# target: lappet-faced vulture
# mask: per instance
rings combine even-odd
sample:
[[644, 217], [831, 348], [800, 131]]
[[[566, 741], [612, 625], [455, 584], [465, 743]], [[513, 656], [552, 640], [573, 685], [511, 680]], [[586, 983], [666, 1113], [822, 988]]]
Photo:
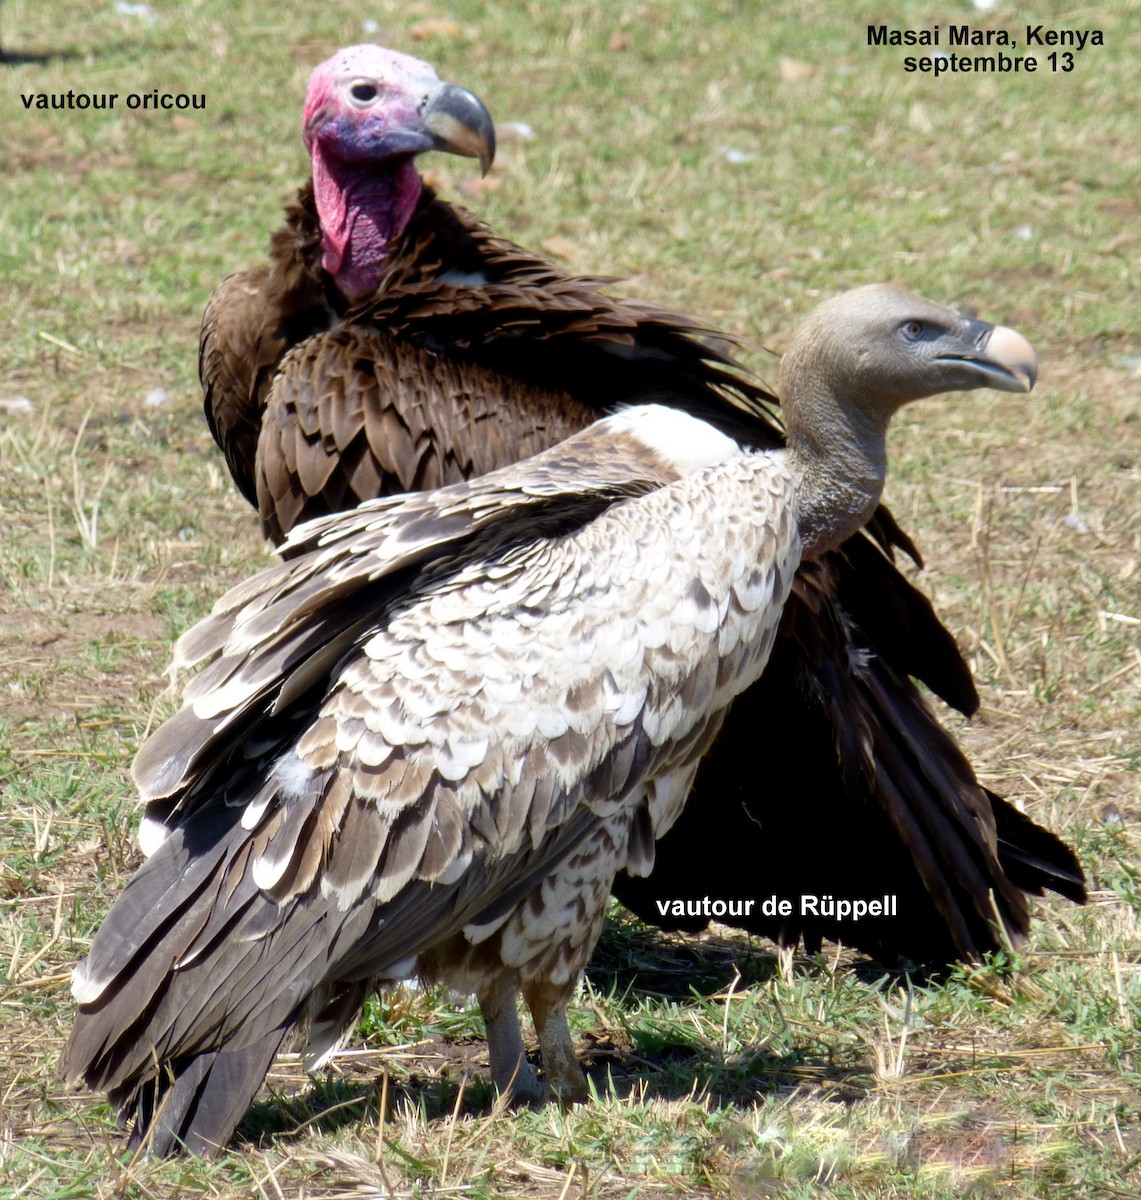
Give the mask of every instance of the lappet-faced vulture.
[[[566, 1024], [566, 1003], [599, 934], [615, 874], [651, 870], [656, 839], [676, 821], [729, 704], [762, 675], [801, 567], [831, 553], [870, 519], [884, 483], [887, 420], [903, 403], [947, 390], [1031, 388], [1037, 363], [1026, 339], [887, 287], [865, 287], [825, 304], [797, 331], [781, 369], [789, 447], [756, 452], [676, 407], [629, 407], [523, 462], [434, 491], [375, 501], [298, 526], [283, 546], [284, 561], [237, 586], [178, 644], [178, 664], [207, 664], [187, 687], [183, 708], [142, 746], [133, 768], [146, 809], [141, 840], [150, 856], [115, 903], [73, 978], [80, 1013], [63, 1062], [69, 1077], [106, 1090], [138, 1142], [208, 1153], [227, 1141], [288, 1035], [304, 1031], [311, 1061], [321, 1061], [351, 1030], [367, 994], [388, 980], [417, 973], [480, 996], [495, 1083], [525, 1099], [544, 1090], [523, 1053], [515, 1000], [521, 991], [535, 1021], [547, 1088], [566, 1101], [587, 1094]], [[751, 730], [751, 745], [770, 750], [764, 727]]]
[[[343, 50], [314, 71], [304, 108], [304, 137], [312, 158], [312, 176], [271, 241], [270, 262], [225, 279], [209, 303], [203, 322], [200, 364], [208, 420], [240, 489], [258, 507], [264, 532], [278, 543], [298, 521], [378, 497], [467, 479], [546, 448], [620, 403], [663, 403], [700, 415], [749, 450], [781, 446], [784, 435], [765, 407], [766, 393], [742, 374], [696, 322], [670, 311], [609, 296], [602, 280], [577, 277], [491, 233], [468, 213], [437, 198], [420, 180], [413, 159], [423, 149], [441, 148], [490, 162], [495, 141], [490, 116], [471, 93], [439, 81], [430, 65], [373, 45]], [[891, 560], [898, 550], [920, 561], [913, 544], [882, 506], [840, 546], [804, 565], [797, 574], [768, 671], [738, 704], [696, 779], [701, 804], [660, 847], [652, 880], [618, 880], [617, 895], [644, 919], [673, 928], [700, 928], [708, 919], [661, 913], [660, 900], [709, 896], [896, 895], [896, 915], [856, 924], [821, 915], [766, 916], [759, 907], [732, 922], [788, 943], [834, 937], [884, 958], [938, 963], [981, 955], [1029, 929], [1026, 895], [1050, 888], [1079, 901], [1085, 898], [1081, 870], [1068, 847], [978, 783], [968, 761], [920, 697], [913, 678], [964, 714], [975, 712], [979, 698], [952, 636]], [[783, 753], [755, 757], [755, 729], [767, 729]]]

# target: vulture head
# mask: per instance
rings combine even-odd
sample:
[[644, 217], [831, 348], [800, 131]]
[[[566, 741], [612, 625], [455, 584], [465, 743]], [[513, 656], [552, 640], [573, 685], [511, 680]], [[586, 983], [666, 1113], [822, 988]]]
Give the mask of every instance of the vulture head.
[[781, 363], [779, 390], [788, 432], [789, 452], [802, 480], [801, 533], [805, 556], [815, 556], [841, 543], [864, 524], [880, 501], [886, 469], [886, 430], [891, 415], [905, 403], [947, 392], [988, 388], [1029, 393], [1037, 378], [1037, 359], [1031, 344], [1015, 331], [960, 314], [888, 285], [869, 285], [848, 291], [819, 306], [798, 328]]
[[312, 71], [303, 112], [303, 139], [311, 157], [315, 199], [322, 229], [322, 264], [349, 298], [358, 298], [375, 287], [389, 244], [406, 229], [423, 187], [413, 159], [421, 152], [436, 149], [478, 159], [485, 174], [495, 154], [495, 134], [491, 117], [481, 101], [467, 89], [441, 81], [429, 63], [376, 45], [358, 45], [341, 50]]

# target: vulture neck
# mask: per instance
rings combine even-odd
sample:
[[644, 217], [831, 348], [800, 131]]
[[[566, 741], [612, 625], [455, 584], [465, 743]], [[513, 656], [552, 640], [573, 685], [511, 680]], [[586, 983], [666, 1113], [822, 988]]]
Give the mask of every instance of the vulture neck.
[[890, 412], [841, 400], [822, 378], [811, 373], [786, 383], [783, 363], [780, 392], [787, 422], [789, 464], [796, 480], [798, 519], [803, 558], [814, 558], [836, 547], [865, 525], [878, 505], [883, 490], [887, 467], [886, 436]]
[[393, 243], [403, 235], [421, 197], [422, 183], [412, 157], [382, 164], [345, 162], [326, 153], [315, 145], [312, 156], [314, 194], [322, 233], [322, 266], [331, 275], [342, 293], [352, 302], [376, 291]]

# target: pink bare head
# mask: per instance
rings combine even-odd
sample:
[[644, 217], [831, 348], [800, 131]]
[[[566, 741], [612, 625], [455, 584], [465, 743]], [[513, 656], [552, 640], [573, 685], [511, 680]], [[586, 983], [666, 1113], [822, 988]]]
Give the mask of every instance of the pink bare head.
[[438, 149], [478, 159], [486, 172], [494, 155], [494, 127], [485, 107], [469, 90], [441, 81], [430, 63], [375, 45], [357, 45], [339, 51], [312, 71], [303, 112], [303, 138], [312, 158], [315, 195], [322, 230], [323, 264], [349, 298], [358, 298], [375, 287], [392, 241], [403, 233], [421, 195], [422, 185], [413, 160], [422, 151]]

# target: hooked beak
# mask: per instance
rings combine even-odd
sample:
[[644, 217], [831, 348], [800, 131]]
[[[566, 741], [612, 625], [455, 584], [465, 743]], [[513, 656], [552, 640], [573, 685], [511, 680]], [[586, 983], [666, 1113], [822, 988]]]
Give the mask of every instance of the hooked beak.
[[974, 349], [970, 354], [940, 356], [942, 361], [953, 361], [963, 364], [984, 377], [983, 385], [999, 390], [1025, 393], [1031, 391], [1036, 381], [1038, 367], [1036, 353], [1027, 339], [1012, 329], [1002, 326], [993, 326], [986, 322], [971, 318], [966, 321], [969, 334], [974, 334]]
[[495, 129], [490, 113], [475, 94], [459, 85], [444, 83], [429, 100], [422, 114], [423, 130], [433, 139], [433, 148], [477, 159], [481, 168], [481, 174], [486, 175], [493, 161], [496, 148]]

